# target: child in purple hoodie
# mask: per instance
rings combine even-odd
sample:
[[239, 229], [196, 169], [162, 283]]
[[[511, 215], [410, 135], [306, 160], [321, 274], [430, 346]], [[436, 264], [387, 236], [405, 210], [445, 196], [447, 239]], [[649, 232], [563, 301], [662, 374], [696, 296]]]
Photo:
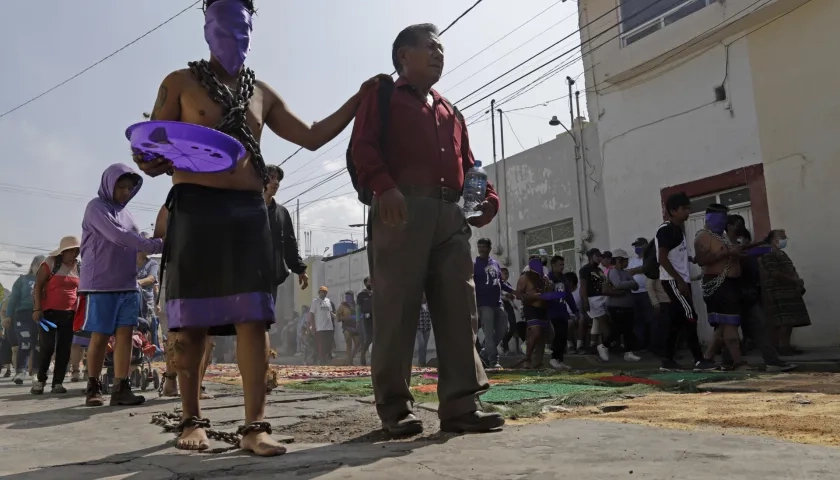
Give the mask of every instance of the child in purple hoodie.
[[102, 175], [98, 196], [87, 204], [82, 224], [81, 254], [83, 258], [79, 291], [87, 296], [87, 306], [82, 330], [92, 333], [87, 358], [89, 379], [86, 394], [86, 406], [100, 406], [104, 404], [100, 376], [109, 338], [115, 335], [114, 358], [115, 376], [110, 405], [138, 405], [144, 402], [144, 397], [132, 394], [128, 378], [130, 366], [133, 330], [137, 325], [141, 307], [137, 279], [136, 257], [138, 251], [154, 254], [163, 252], [163, 239], [146, 239], [141, 236], [132, 216], [125, 207], [141, 188], [143, 178], [125, 164], [115, 164], [108, 167]]

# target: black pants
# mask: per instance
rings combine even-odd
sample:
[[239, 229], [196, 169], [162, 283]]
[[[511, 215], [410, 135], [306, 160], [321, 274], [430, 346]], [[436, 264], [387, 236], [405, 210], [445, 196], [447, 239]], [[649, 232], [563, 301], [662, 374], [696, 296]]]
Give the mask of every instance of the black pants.
[[559, 317], [550, 319], [554, 331], [554, 335], [552, 345], [552, 359], [563, 362], [568, 338], [568, 317]]
[[662, 281], [663, 288], [671, 301], [669, 307], [670, 321], [665, 350], [665, 360], [673, 360], [675, 355], [680, 332], [684, 332], [684, 338], [696, 363], [704, 359], [697, 332], [697, 315], [690, 296], [686, 297], [680, 292], [675, 281]]
[[41, 331], [40, 338], [40, 364], [37, 377], [39, 382], [46, 382], [50, 364], [54, 353], [56, 358], [52, 384], [54, 386], [63, 383], [69, 362], [73, 335], [73, 327], [74, 311], [66, 311], [46, 310], [43, 314], [43, 318], [55, 324], [56, 328], [51, 328], [47, 331]]
[[32, 370], [35, 371], [40, 367], [40, 356], [39, 335], [42, 330], [37, 323], [32, 320], [33, 312], [31, 309], [14, 312], [13, 319], [16, 325], [16, 332], [19, 342], [19, 348], [17, 354], [17, 360], [18, 370], [22, 372], [27, 371], [30, 357], [32, 357]]
[[502, 341], [502, 346], [505, 351], [509, 351], [509, 345], [514, 335], [518, 335], [521, 341], [525, 341], [525, 339], [517, 330], [517, 324], [515, 312], [513, 306], [508, 302], [506, 301], [502, 303], [507, 316], [509, 325], [508, 326], [508, 330]]
[[636, 347], [636, 336], [634, 331], [635, 321], [635, 310], [631, 307], [608, 307], [610, 319], [610, 333], [608, 337], [603, 339], [603, 345], [608, 346], [623, 339], [624, 348], [625, 352], [633, 352]]

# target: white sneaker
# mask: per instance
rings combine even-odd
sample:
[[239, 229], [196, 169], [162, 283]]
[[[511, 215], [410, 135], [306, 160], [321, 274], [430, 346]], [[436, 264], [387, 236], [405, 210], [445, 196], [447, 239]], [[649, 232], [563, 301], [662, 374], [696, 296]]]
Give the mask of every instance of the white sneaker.
[[16, 385], [20, 385], [24, 384], [25, 372], [19, 372], [14, 376], [13, 381]]
[[495, 369], [500, 369], [502, 368], [501, 364], [497, 361], [493, 366], [492, 368]]
[[601, 344], [597, 345], [597, 350], [601, 360], [606, 361], [604, 362], [609, 361], [609, 348]]
[[641, 360], [641, 358], [636, 355], [632, 352], [626, 352], [624, 356], [624, 360], [627, 361], [633, 362], [637, 362]]
[[571, 367], [562, 362], [559, 361], [555, 359], [551, 359], [550, 362], [550, 366], [554, 369], [560, 371], [570, 371]]

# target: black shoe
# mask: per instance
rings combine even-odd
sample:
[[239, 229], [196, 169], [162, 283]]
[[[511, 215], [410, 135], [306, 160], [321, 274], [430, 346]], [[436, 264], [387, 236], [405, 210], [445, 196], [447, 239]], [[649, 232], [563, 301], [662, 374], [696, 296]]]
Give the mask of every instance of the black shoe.
[[663, 359], [661, 362], [660, 371], [665, 372], [679, 371], [683, 370], [683, 367], [675, 361], [670, 359]]
[[145, 397], [132, 393], [130, 384], [128, 379], [121, 379], [120, 382], [114, 385], [110, 400], [110, 406], [134, 406], [142, 404], [145, 402]]
[[766, 364], [765, 371], [769, 373], [773, 373], [784, 372], [796, 369], [798, 365], [794, 364], [782, 362], [776, 364]]
[[51, 393], [54, 394], [66, 394], [67, 392], [66, 388], [61, 384], [56, 384], [51, 387]]
[[713, 371], [718, 369], [719, 367], [714, 361], [706, 359], [696, 362], [694, 369], [695, 372], [700, 372]]
[[497, 413], [487, 413], [479, 411], [473, 411], [453, 418], [441, 421], [440, 429], [445, 432], [452, 433], [483, 433], [488, 432], [502, 428], [505, 423], [504, 417]]
[[4, 378], [8, 378], [11, 377], [11, 368], [7, 368], [7, 369], [4, 375], [3, 376]]
[[416, 417], [413, 413], [409, 413], [398, 420], [383, 422], [383, 429], [388, 435], [393, 437], [417, 435], [423, 432], [423, 428], [422, 421]]
[[96, 378], [90, 377], [88, 380], [88, 385], [85, 391], [86, 400], [85, 405], [91, 407], [98, 407], [104, 405], [104, 400], [102, 396], [102, 383]]

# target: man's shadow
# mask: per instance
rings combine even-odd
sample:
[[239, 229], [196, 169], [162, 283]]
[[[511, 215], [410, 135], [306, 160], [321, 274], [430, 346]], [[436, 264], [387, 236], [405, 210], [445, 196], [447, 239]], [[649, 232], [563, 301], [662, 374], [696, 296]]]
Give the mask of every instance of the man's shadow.
[[237, 449], [230, 449], [222, 453], [192, 453], [174, 452], [160, 453], [174, 446], [173, 440], [151, 447], [131, 452], [112, 455], [100, 459], [40, 468], [23, 473], [4, 476], [8, 480], [38, 480], [76, 478], [103, 478], [118, 477], [128, 480], [158, 480], [162, 478], [188, 478], [243, 477], [269, 475], [278, 478], [314, 479], [344, 467], [358, 467], [373, 464], [384, 459], [403, 457], [420, 448], [443, 444], [455, 436], [439, 432], [410, 441], [375, 443], [386, 438], [384, 432], [376, 431], [340, 443], [314, 447], [271, 458], [257, 457]]
[[[79, 395], [79, 404], [48, 410], [44, 409], [36, 412], [29, 412], [0, 416], [0, 427], [4, 427], [9, 430], [23, 430], [58, 427], [79, 422], [84, 422], [99, 414], [113, 413], [122, 410], [131, 410], [136, 407], [119, 407], [97, 408], [87, 407], [82, 404], [84, 397]], [[27, 401], [48, 401], [49, 397], [34, 396], [28, 393], [19, 395], [2, 397], [4, 402]], [[180, 402], [180, 398], [172, 398], [165, 397], [155, 400], [154, 407], [176, 402]]]

